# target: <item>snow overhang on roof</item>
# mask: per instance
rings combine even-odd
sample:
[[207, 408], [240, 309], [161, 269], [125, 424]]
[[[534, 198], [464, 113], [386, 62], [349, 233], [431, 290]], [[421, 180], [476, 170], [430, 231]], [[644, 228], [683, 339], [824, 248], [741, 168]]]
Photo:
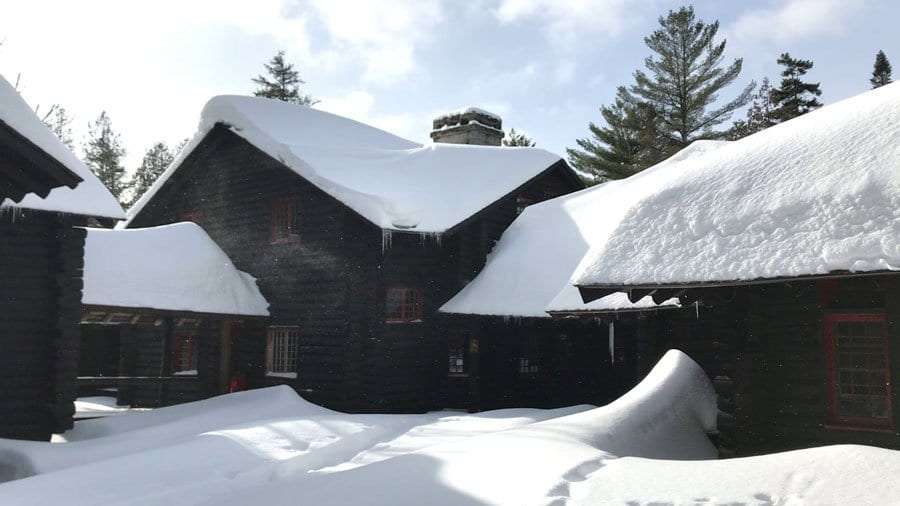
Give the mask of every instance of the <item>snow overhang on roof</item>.
[[122, 219], [126, 216], [120, 205], [107, 189], [82, 161], [77, 158], [40, 120], [13, 87], [0, 76], [0, 120], [16, 133], [80, 179], [79, 183], [67, 177], [65, 184], [73, 187], [61, 186], [50, 190], [43, 199], [39, 194], [29, 194], [16, 203], [7, 198], [0, 203], [0, 208], [12, 207], [116, 219]]
[[256, 97], [218, 96], [210, 100], [204, 108], [198, 132], [179, 157], [129, 212], [129, 220], [139, 213], [193, 149], [216, 124], [226, 124], [235, 133], [266, 154], [276, 159], [380, 228], [387, 230], [427, 233], [442, 233], [447, 231], [562, 161], [559, 157], [541, 149], [438, 144], [424, 146], [352, 120], [314, 109]]
[[237, 269], [227, 256], [202, 228], [193, 223], [185, 222], [151, 228], [118, 230], [88, 228], [85, 249], [84, 283], [82, 303], [88, 305], [246, 316], [269, 316], [268, 303], [261, 294], [252, 276]]
[[680, 154], [621, 183], [620, 189], [627, 197], [610, 201], [600, 215], [612, 221], [571, 279], [578, 287], [617, 290], [639, 287], [647, 289], [732, 284], [831, 275], [898, 271], [900, 267], [900, 85], [896, 83], [855, 96], [698, 156], [680, 160]]

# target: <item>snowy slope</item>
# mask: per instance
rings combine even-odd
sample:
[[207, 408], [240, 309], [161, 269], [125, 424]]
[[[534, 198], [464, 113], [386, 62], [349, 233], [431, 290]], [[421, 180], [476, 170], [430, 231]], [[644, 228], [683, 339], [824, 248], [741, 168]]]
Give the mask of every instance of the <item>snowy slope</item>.
[[409, 230], [426, 233], [440, 233], [451, 228], [513, 190], [560, 160], [556, 155], [536, 148], [508, 148], [439, 144], [423, 146], [366, 125], [315, 109], [257, 97], [219, 96], [210, 100], [204, 108], [198, 132], [175, 162], [129, 212], [130, 217], [135, 216], [178, 167], [183, 159], [203, 138], [216, 123], [226, 123], [237, 134], [262, 151], [275, 158], [379, 227], [389, 230]]
[[0, 440], [0, 479], [23, 478], [0, 484], [0, 504], [35, 505], [62, 503], [74, 505], [283, 505], [294, 504], [378, 506], [548, 506], [610, 504], [897, 504], [900, 488], [900, 452], [855, 446], [838, 446], [720, 462], [704, 433], [716, 427], [715, 393], [701, 369], [683, 353], [671, 350], [636, 388], [612, 404], [597, 409], [584, 406], [554, 410], [516, 409], [474, 414], [431, 413], [418, 415], [347, 415], [306, 403], [287, 386], [244, 392], [150, 412], [79, 422], [63, 444]]
[[65, 187], [55, 188], [43, 199], [33, 194], [29, 194], [18, 204], [7, 199], [0, 203], [0, 207], [12, 207], [51, 211], [82, 215], [120, 219], [126, 217], [120, 205], [88, 167], [80, 160], [44, 125], [18, 93], [4, 78], [0, 76], [0, 119], [13, 129], [84, 180], [74, 189]]
[[82, 294], [82, 304], [238, 315], [268, 316], [268, 304], [259, 291], [252, 276], [236, 269], [228, 257], [201, 227], [193, 223], [185, 222], [151, 228], [122, 230], [88, 229], [85, 247], [84, 286]]
[[666, 169], [624, 180], [621, 188], [626, 194], [625, 213], [616, 214], [612, 226], [587, 257], [574, 277], [575, 284], [630, 285], [727, 281], [823, 274], [835, 271], [863, 272], [900, 269], [900, 82], [847, 99], [696, 157], [664, 163]]
[[[615, 225], [618, 213], [623, 213], [629, 195], [625, 182], [609, 182], [527, 207], [504, 233], [480, 274], [439, 310], [448, 313], [549, 317], [547, 311], [571, 311], [578, 310], [615, 311], [657, 308], [649, 295], [633, 304], [624, 293], [613, 294], [585, 305], [578, 291], [569, 280], [590, 249], [604, 240]], [[678, 154], [679, 159], [689, 159], [722, 146], [723, 142], [702, 141], [693, 144]], [[667, 307], [677, 306], [677, 299], [671, 299], [660, 305]], [[662, 170], [664, 163], [649, 172]]]

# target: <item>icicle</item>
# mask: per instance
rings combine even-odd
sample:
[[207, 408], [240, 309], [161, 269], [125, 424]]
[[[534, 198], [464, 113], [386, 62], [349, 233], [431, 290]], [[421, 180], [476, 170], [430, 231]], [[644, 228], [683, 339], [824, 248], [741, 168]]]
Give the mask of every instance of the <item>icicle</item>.
[[382, 229], [382, 253], [384, 254], [388, 248], [390, 249], [392, 241], [392, 231], [388, 229]]
[[613, 364], [615, 360], [615, 324], [612, 320], [608, 325], [609, 333], [609, 346], [610, 360]]

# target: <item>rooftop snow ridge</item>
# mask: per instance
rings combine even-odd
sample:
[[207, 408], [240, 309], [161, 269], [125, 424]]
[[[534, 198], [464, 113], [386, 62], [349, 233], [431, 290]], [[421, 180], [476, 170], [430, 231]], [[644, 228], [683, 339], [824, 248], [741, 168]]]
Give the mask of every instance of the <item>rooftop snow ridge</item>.
[[225, 124], [237, 135], [264, 153], [279, 161], [381, 229], [424, 233], [443, 233], [561, 161], [558, 156], [537, 148], [515, 150], [481, 146], [438, 144], [424, 146], [370, 126], [320, 110], [257, 97], [219, 96], [211, 99], [204, 108], [197, 132], [176, 160], [129, 211], [129, 221], [137, 215], [193, 150], [217, 124]]
[[573, 282], [579, 285], [629, 286], [727, 282], [826, 274], [835, 271], [866, 272], [900, 270], [900, 132], [900, 85], [894, 83], [824, 107], [747, 137], [685, 159], [681, 153], [623, 182], [618, 190], [629, 197], [602, 210], [611, 223], [574, 274]]

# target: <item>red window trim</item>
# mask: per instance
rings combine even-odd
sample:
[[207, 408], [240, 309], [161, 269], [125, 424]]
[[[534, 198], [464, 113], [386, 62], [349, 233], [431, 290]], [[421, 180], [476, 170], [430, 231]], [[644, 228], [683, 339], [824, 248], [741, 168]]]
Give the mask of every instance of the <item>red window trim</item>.
[[[196, 357], [198, 344], [197, 340], [197, 335], [193, 333], [183, 333], [175, 333], [172, 338], [172, 373], [184, 372], [197, 369]], [[187, 355], [187, 363], [194, 367], [187, 369], [180, 369], [181, 355], [185, 348], [185, 343], [191, 343], [186, 347]]]
[[[391, 297], [391, 293], [399, 291], [402, 292], [401, 299], [401, 303], [399, 307], [399, 316], [394, 316], [385, 313], [385, 323], [389, 323], [393, 324], [400, 323], [410, 323], [424, 321], [424, 291], [420, 288], [398, 286], [387, 288], [385, 295], [385, 312], [387, 313], [387, 303]], [[412, 292], [413, 298], [412, 304], [409, 304], [408, 294]]]
[[271, 208], [270, 237], [271, 243], [275, 244], [296, 241], [299, 235], [296, 233], [295, 212], [295, 199], [292, 197], [280, 197], [273, 200]]
[[179, 214], [179, 221], [184, 222], [192, 222], [198, 224], [203, 220], [203, 212], [195, 209], [191, 210], [187, 210], [183, 211]]
[[[887, 333], [887, 319], [884, 313], [830, 313], [823, 316], [823, 329], [827, 371], [827, 417], [826, 428], [848, 430], [866, 430], [881, 431], [894, 429], [893, 408], [893, 391], [891, 378], [890, 357], [890, 337]], [[885, 327], [885, 335], [883, 352], [888, 361], [885, 373], [887, 410], [888, 419], [861, 418], [857, 417], [843, 417], [839, 415], [837, 405], [838, 384], [837, 379], [837, 358], [835, 354], [836, 347], [832, 330], [834, 324], [840, 322], [881, 322]]]

